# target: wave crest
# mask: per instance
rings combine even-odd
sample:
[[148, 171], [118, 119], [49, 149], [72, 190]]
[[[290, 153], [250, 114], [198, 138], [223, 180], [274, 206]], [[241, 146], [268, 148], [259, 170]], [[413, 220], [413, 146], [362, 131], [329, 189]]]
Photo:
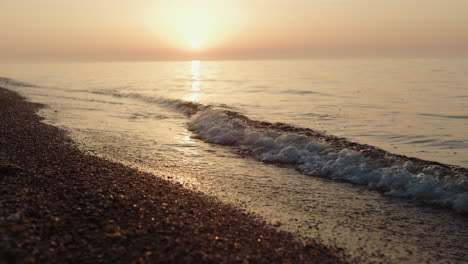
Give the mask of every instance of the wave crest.
[[468, 169], [389, 153], [377, 148], [367, 145], [350, 142], [345, 139], [327, 135], [308, 129], [298, 128], [282, 123], [271, 123], [252, 120], [236, 112], [212, 108], [205, 108], [197, 113], [188, 124], [189, 129], [198, 135], [197, 137], [207, 142], [222, 145], [235, 146], [241, 154], [251, 156], [260, 161], [281, 164], [288, 164], [304, 174], [345, 181], [366, 186], [392, 196], [416, 199], [427, 203], [445, 207], [449, 207], [461, 213], [468, 213]]

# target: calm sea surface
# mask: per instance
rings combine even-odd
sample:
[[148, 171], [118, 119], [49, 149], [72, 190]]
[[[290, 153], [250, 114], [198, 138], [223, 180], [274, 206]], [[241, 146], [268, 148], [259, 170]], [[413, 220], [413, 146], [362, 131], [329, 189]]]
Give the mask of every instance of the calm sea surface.
[[113, 91], [121, 93], [136, 93], [147, 96], [194, 101], [206, 104], [224, 104], [254, 119], [275, 122], [281, 122], [322, 131], [328, 134], [345, 137], [357, 142], [376, 146], [391, 152], [468, 167], [468, 60], [334, 60], [330, 61], [298, 61], [180, 62], [84, 64], [5, 65], [0, 68], [3, 76], [65, 90], [98, 91]]
[[[30, 100], [46, 104], [47, 108], [40, 112], [46, 122], [66, 129], [84, 151], [162, 175], [264, 216], [269, 221], [281, 223], [282, 228], [345, 248], [352, 256], [365, 258], [370, 262], [379, 260], [378, 254], [384, 254], [390, 263], [429, 261], [435, 263], [463, 262], [468, 251], [468, 226], [465, 215], [468, 211], [468, 137], [468, 59], [432, 59], [376, 60], [247, 61], [207, 61], [128, 63], [26, 64], [0, 64], [0, 85], [19, 92]], [[429, 161], [410, 160], [399, 155], [413, 157]], [[377, 155], [374, 147], [384, 150]]]

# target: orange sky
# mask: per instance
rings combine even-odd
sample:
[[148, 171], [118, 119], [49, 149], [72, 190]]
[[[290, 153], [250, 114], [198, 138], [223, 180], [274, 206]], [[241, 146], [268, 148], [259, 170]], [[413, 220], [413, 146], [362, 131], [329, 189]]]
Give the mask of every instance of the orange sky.
[[210, 59], [257, 59], [359, 56], [397, 56], [468, 55], [468, 1], [464, 0], [236, 0], [40, 0], [0, 1], [0, 19], [0, 60], [123, 60]]

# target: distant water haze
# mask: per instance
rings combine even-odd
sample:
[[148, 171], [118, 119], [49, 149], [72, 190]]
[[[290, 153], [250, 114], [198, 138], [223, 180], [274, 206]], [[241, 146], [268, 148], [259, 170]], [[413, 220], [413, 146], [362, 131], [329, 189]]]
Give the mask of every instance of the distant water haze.
[[397, 0], [393, 1], [373, 0], [323, 0], [317, 1], [295, 0], [236, 0], [219, 1], [211, 0], [105, 0], [93, 1], [21, 0], [21, 1], [1, 1], [0, 33], [2, 40], [0, 44], [0, 59], [4, 61], [97, 60], [174, 60], [211, 59], [270, 59], [347, 57], [366, 56], [464, 56], [468, 54], [468, 2], [463, 0]]
[[[225, 105], [254, 119], [272, 122], [283, 122], [300, 127], [323, 131], [328, 134], [345, 137], [357, 142], [373, 145], [395, 153], [468, 167], [468, 103], [468, 60], [455, 59], [447, 60], [395, 60], [321, 60], [299, 61], [239, 61], [225, 62], [207, 61], [143, 63], [71, 64], [3, 64], [0, 69], [2, 75], [48, 87], [74, 91], [107, 91], [111, 96], [113, 92], [122, 96], [135, 94], [148, 97], [190, 101], [208, 105]], [[87, 99], [97, 95], [85, 93]]]

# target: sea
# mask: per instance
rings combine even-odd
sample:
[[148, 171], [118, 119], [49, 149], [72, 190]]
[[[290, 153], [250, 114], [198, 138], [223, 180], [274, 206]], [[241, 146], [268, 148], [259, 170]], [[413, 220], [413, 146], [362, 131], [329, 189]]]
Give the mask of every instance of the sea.
[[87, 153], [128, 165], [178, 183], [258, 215], [279, 228], [297, 234], [298, 239], [312, 239], [340, 249], [351, 258], [363, 263], [468, 263], [468, 59], [456, 58], [438, 59], [393, 59], [266, 60], [262, 61], [204, 61], [69, 63], [18, 63], [0, 64], [0, 86], [17, 92], [31, 101], [47, 105], [38, 112], [47, 123], [64, 129], [80, 149]]

